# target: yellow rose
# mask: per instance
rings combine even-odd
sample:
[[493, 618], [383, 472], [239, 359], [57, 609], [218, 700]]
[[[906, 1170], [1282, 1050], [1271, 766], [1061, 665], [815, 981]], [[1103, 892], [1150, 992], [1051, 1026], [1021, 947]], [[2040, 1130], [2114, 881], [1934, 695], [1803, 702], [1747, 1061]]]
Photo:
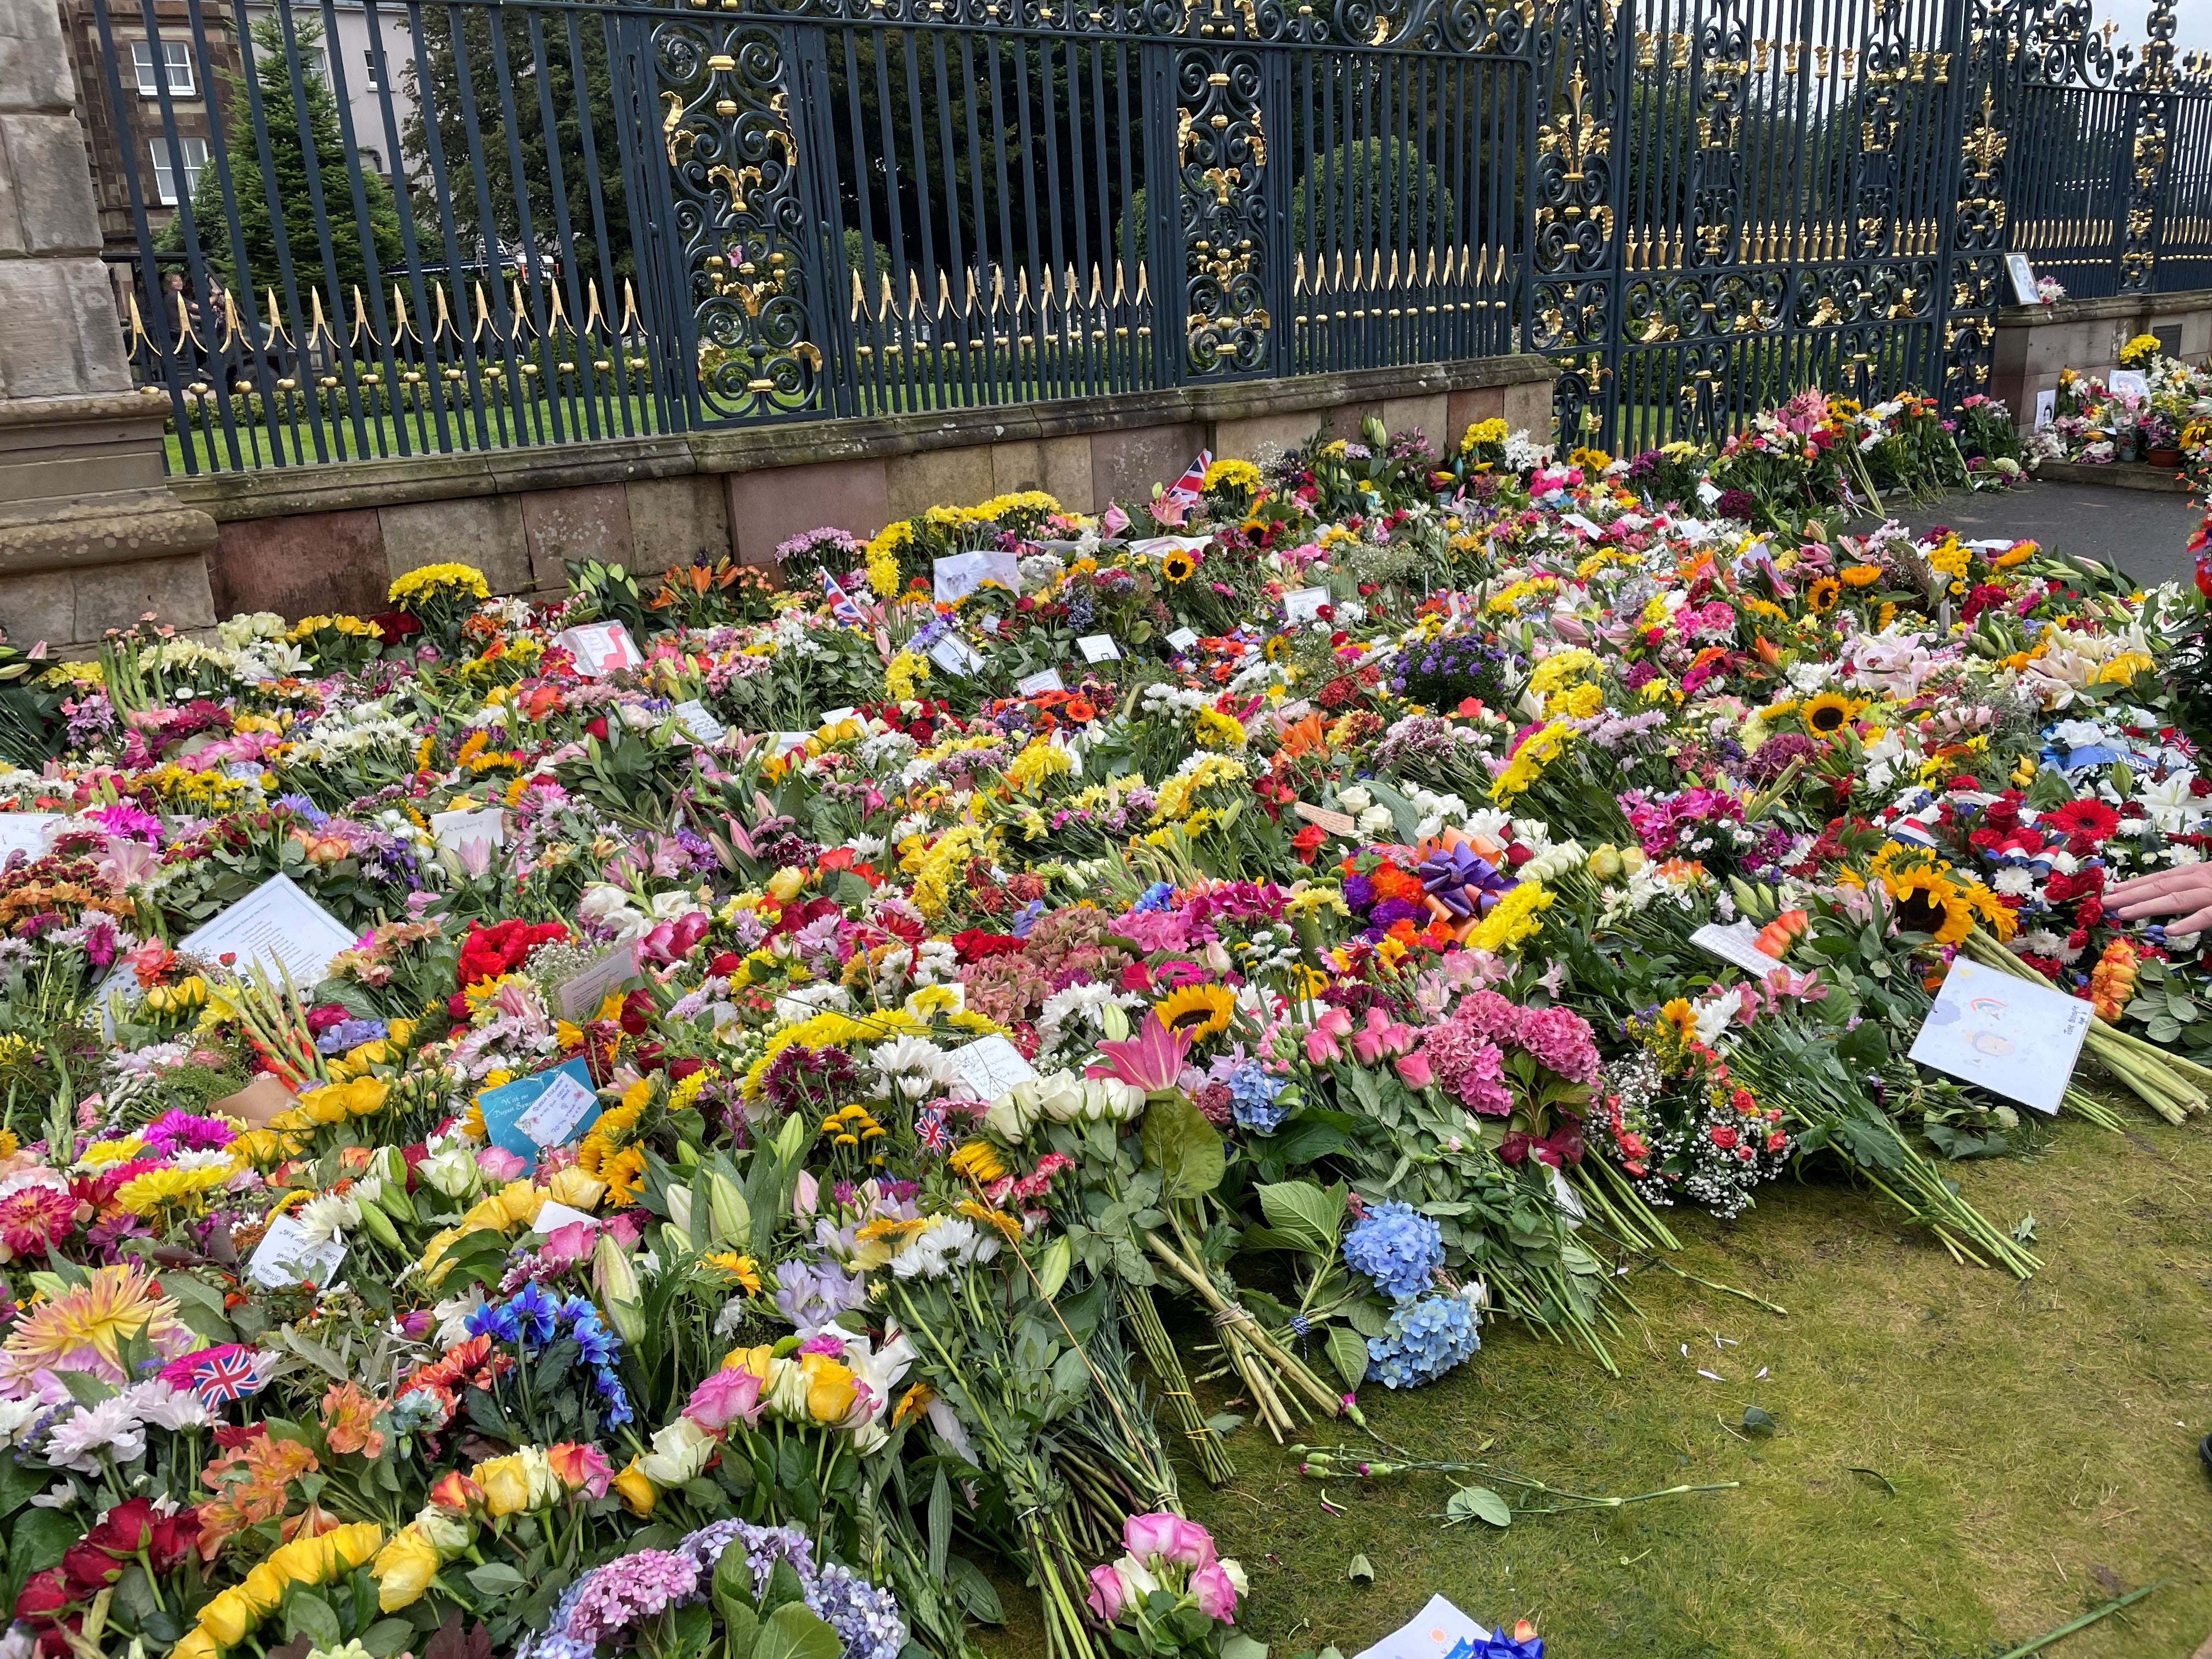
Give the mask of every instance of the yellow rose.
[[301, 1534], [272, 1552], [265, 1565], [286, 1581], [313, 1584], [320, 1583], [328, 1577], [332, 1552], [325, 1534]]
[[200, 1627], [216, 1646], [227, 1648], [242, 1641], [259, 1616], [240, 1586], [221, 1591], [200, 1612]]
[[806, 872], [803, 868], [793, 866], [782, 866], [767, 882], [767, 890], [781, 902], [787, 902], [797, 895], [805, 883]]
[[471, 1474], [484, 1492], [488, 1513], [496, 1517], [522, 1511], [529, 1507], [529, 1480], [521, 1457], [516, 1454], [477, 1463]]
[[858, 1386], [851, 1369], [826, 1355], [809, 1353], [800, 1357], [799, 1364], [807, 1380], [807, 1412], [817, 1423], [832, 1424], [841, 1421], [854, 1403]]
[[496, 1201], [505, 1218], [502, 1227], [533, 1224], [539, 1211], [547, 1200], [546, 1191], [525, 1180], [507, 1183], [496, 1196]]
[[271, 1563], [264, 1561], [249, 1571], [239, 1588], [246, 1604], [257, 1620], [278, 1607], [288, 1577]]
[[556, 1171], [548, 1178], [547, 1189], [553, 1200], [588, 1213], [595, 1210], [607, 1189], [606, 1183], [592, 1176], [579, 1165], [570, 1165]]
[[312, 1123], [327, 1125], [343, 1121], [348, 1115], [348, 1104], [345, 1089], [336, 1085], [327, 1085], [307, 1092], [300, 1097], [296, 1111]]
[[633, 1460], [632, 1463], [613, 1479], [611, 1486], [633, 1515], [643, 1518], [650, 1516], [657, 1502], [657, 1492], [651, 1481], [641, 1470], [636, 1461]]
[[339, 1528], [328, 1535], [337, 1571], [349, 1571], [373, 1559], [385, 1539], [382, 1528], [374, 1522], [362, 1522]]
[[219, 1651], [214, 1638], [204, 1626], [196, 1626], [179, 1639], [171, 1650], [172, 1659], [215, 1659]]
[[379, 1584], [379, 1607], [386, 1614], [411, 1605], [421, 1598], [442, 1565], [439, 1553], [410, 1525], [395, 1534], [375, 1556], [371, 1572]]

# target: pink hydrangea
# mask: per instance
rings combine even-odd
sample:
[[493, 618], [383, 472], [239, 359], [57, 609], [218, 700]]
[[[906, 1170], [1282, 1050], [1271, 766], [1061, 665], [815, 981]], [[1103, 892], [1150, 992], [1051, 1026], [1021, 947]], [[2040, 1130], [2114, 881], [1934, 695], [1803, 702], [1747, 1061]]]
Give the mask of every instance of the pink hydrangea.
[[1437, 1082], [1472, 1111], [1486, 1115], [1507, 1115], [1512, 1109], [1512, 1096], [1503, 1080], [1503, 1058], [1498, 1047], [1485, 1038], [1475, 1022], [1458, 1016], [1428, 1030], [1424, 1038], [1421, 1050]]

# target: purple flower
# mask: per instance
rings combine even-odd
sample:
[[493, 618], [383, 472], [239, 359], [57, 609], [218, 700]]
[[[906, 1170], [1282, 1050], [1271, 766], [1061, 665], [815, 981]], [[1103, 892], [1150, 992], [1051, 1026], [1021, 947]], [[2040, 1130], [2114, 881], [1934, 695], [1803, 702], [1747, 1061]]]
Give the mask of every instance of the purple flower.
[[777, 1268], [777, 1289], [775, 1298], [779, 1311], [804, 1333], [817, 1330], [834, 1321], [842, 1313], [864, 1305], [866, 1294], [865, 1280], [832, 1261], [814, 1265], [787, 1261]]
[[575, 1642], [595, 1644], [692, 1597], [698, 1586], [700, 1566], [688, 1556], [676, 1552], [646, 1549], [619, 1558], [592, 1572], [570, 1613], [567, 1635]]

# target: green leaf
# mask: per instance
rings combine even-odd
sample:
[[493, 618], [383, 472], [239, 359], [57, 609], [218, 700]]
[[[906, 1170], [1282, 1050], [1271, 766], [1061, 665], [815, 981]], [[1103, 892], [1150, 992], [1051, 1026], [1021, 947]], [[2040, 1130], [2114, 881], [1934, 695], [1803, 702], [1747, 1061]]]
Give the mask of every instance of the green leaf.
[[1294, 1181], [1260, 1186], [1256, 1190], [1261, 1209], [1274, 1235], [1290, 1240], [1292, 1247], [1323, 1257], [1334, 1256], [1346, 1214], [1341, 1189], [1326, 1190], [1311, 1181]]
[[763, 1621], [751, 1645], [751, 1659], [842, 1659], [842, 1642], [828, 1623], [800, 1603], [789, 1603], [780, 1607]]
[[502, 1563], [492, 1562], [476, 1567], [465, 1575], [467, 1582], [479, 1593], [487, 1596], [503, 1596], [524, 1587], [528, 1582], [520, 1571]]
[[283, 1612], [288, 1637], [306, 1637], [313, 1647], [325, 1650], [336, 1649], [344, 1644], [344, 1632], [336, 1613], [327, 1601], [295, 1583], [285, 1596]]
[[[733, 1624], [740, 1615], [749, 1620], [755, 1618], [753, 1575], [744, 1549], [725, 1549], [717, 1562], [711, 1586], [712, 1602], [726, 1624]], [[744, 1645], [732, 1641], [730, 1650], [741, 1654], [745, 1650]]]
[[1179, 1095], [1152, 1103], [1143, 1120], [1139, 1135], [1146, 1165], [1161, 1172], [1164, 1194], [1170, 1198], [1196, 1197], [1214, 1190], [1225, 1173], [1225, 1155], [1221, 1136], [1194, 1104]]
[[1753, 1437], [1770, 1437], [1776, 1432], [1777, 1424], [1772, 1416], [1757, 1405], [1746, 1406], [1743, 1414], [1741, 1427], [1746, 1434]]
[[1325, 1346], [1330, 1360], [1346, 1383], [1347, 1389], [1357, 1389], [1364, 1380], [1370, 1360], [1365, 1340], [1357, 1331], [1346, 1326], [1332, 1324], [1328, 1329]]
[[1511, 1512], [1506, 1500], [1492, 1489], [1480, 1486], [1470, 1486], [1455, 1490], [1448, 1502], [1446, 1514], [1448, 1521], [1454, 1522], [1479, 1519], [1495, 1528], [1504, 1528], [1511, 1523]]
[[[724, 1609], [717, 1606], [722, 1615], [726, 1644], [725, 1650], [733, 1659], [745, 1659], [753, 1650], [761, 1626], [760, 1618], [750, 1607], [737, 1606]], [[743, 1556], [742, 1549], [733, 1553]]]
[[1376, 1573], [1371, 1564], [1364, 1553], [1355, 1553], [1351, 1559], [1347, 1570], [1347, 1578], [1355, 1582], [1373, 1583]]
[[968, 1616], [985, 1625], [1002, 1625], [1005, 1621], [1005, 1609], [995, 1589], [973, 1561], [956, 1555], [949, 1560], [948, 1583], [955, 1600]]
[[1268, 1650], [1267, 1645], [1243, 1631], [1232, 1628], [1223, 1639], [1220, 1650], [1221, 1659], [1267, 1659]]
[[376, 1659], [387, 1659], [414, 1646], [415, 1630], [409, 1621], [402, 1619], [390, 1618], [377, 1620], [359, 1638], [363, 1647]]

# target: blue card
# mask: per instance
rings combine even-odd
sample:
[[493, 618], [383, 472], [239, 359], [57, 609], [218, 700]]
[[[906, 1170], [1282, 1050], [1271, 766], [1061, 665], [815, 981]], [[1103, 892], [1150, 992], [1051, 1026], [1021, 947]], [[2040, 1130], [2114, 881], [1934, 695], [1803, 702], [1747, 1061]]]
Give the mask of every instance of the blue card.
[[479, 1104], [490, 1141], [528, 1161], [533, 1171], [540, 1149], [567, 1145], [577, 1140], [599, 1115], [600, 1109], [586, 1063], [581, 1058], [489, 1090], [481, 1096]]

